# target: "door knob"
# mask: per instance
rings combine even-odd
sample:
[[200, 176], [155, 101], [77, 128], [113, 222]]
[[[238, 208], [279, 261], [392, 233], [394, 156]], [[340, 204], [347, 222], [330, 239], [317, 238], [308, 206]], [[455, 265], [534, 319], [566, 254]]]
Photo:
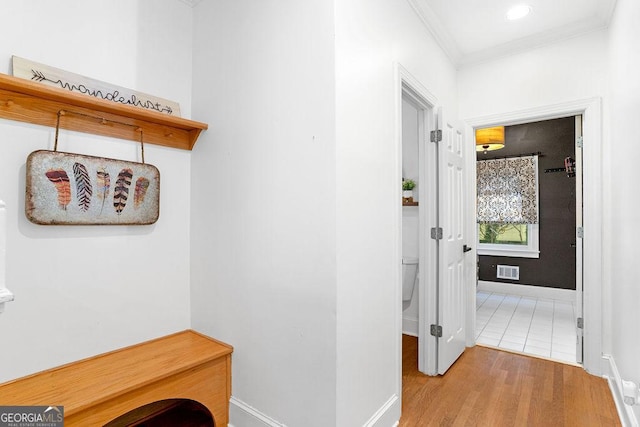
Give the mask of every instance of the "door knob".
[[472, 250], [473, 249], [465, 244], [463, 247], [463, 253], [464, 253], [468, 252]]

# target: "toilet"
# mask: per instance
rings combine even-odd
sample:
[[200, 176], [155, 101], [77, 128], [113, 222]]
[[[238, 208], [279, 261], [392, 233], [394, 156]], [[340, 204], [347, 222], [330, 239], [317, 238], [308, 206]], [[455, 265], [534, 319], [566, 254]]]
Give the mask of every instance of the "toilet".
[[402, 260], [403, 267], [402, 270], [402, 296], [403, 302], [409, 302], [411, 301], [415, 286], [415, 284], [418, 274], [418, 257], [403, 257]]

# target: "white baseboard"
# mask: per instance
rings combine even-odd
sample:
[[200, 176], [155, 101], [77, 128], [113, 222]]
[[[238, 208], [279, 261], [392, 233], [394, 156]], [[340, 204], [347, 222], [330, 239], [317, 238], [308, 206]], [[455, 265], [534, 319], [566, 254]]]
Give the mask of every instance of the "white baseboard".
[[233, 396], [230, 398], [229, 413], [230, 421], [227, 427], [286, 427], [285, 424], [280, 423]]
[[399, 423], [401, 412], [401, 400], [397, 394], [393, 394], [389, 399], [364, 425], [363, 427], [396, 427]]
[[[285, 427], [287, 426], [269, 417], [242, 401], [232, 396], [229, 403], [230, 421], [228, 427]], [[399, 420], [401, 412], [401, 400], [395, 393], [364, 425], [364, 427], [397, 427], [399, 424]]]
[[418, 337], [418, 319], [414, 318], [407, 317], [403, 317], [402, 320], [402, 333], [406, 335], [415, 336], [413, 337]]
[[492, 292], [514, 295], [569, 301], [576, 301], [576, 290], [561, 289], [529, 285], [484, 281], [478, 281], [477, 291]]
[[624, 427], [638, 427], [638, 421], [632, 407], [624, 403], [622, 388], [622, 380], [613, 357], [609, 355], [603, 355], [603, 359], [605, 360], [605, 368], [608, 372], [604, 375], [608, 382], [621, 422]]

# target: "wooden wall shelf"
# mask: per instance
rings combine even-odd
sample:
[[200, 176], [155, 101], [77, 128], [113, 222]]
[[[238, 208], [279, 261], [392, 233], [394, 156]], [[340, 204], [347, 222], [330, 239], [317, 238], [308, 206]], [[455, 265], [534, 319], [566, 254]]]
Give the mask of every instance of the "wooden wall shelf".
[[231, 392], [231, 357], [233, 347], [190, 330], [178, 333], [86, 359], [8, 382], [0, 385], [0, 400], [3, 405], [63, 405], [65, 426], [101, 426], [142, 406], [167, 399], [189, 399], [199, 402], [209, 410], [214, 418], [216, 426], [227, 426], [229, 403]]
[[[125, 139], [139, 142], [141, 136], [135, 127], [142, 129], [145, 143], [153, 144], [187, 150], [191, 150], [195, 144], [200, 133], [208, 128], [207, 124], [101, 99], [59, 88], [52, 87], [16, 77], [0, 74], [0, 117], [40, 125], [55, 127], [58, 111], [63, 110], [72, 112], [63, 116], [60, 121], [60, 128], [110, 137]], [[105, 119], [104, 121], [71, 113], [73, 112]]]

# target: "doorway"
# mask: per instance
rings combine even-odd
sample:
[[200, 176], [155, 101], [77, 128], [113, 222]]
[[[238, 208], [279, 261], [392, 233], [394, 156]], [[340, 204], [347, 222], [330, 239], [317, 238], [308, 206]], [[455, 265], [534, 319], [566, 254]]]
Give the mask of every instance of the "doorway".
[[581, 362], [576, 323], [582, 304], [576, 295], [580, 279], [582, 239], [577, 238], [577, 224], [582, 215], [580, 150], [576, 142], [581, 135], [581, 115], [502, 127], [504, 131], [504, 147], [497, 150], [481, 150], [477, 152], [478, 188], [478, 284], [476, 322], [476, 340], [478, 344], [573, 364]]
[[[576, 279], [576, 316], [581, 318], [581, 327], [578, 331], [577, 348], [578, 352], [582, 349], [583, 368], [594, 375], [602, 375], [602, 340], [601, 336], [602, 310], [600, 303], [602, 296], [601, 286], [602, 274], [602, 240], [601, 236], [602, 222], [602, 195], [599, 184], [602, 178], [601, 165], [601, 100], [597, 98], [583, 100], [506, 114], [500, 114], [467, 121], [467, 150], [475, 150], [475, 142], [473, 136], [473, 129], [503, 124], [508, 125], [516, 125], [531, 122], [577, 116], [582, 116], [581, 128], [583, 133], [582, 146], [584, 158], [578, 167], [582, 167], [582, 211], [578, 209], [576, 213], [582, 212], [582, 216], [577, 215], [576, 234], [576, 248], [583, 248], [575, 252], [578, 265]], [[474, 312], [476, 305], [476, 292], [473, 288], [468, 295], [468, 317], [470, 321], [470, 330], [475, 332], [476, 328]], [[467, 334], [468, 345], [473, 345], [475, 341], [473, 334]], [[468, 184], [473, 187], [475, 195], [475, 179]], [[579, 227], [583, 220], [589, 227]], [[576, 152], [576, 159], [579, 163], [580, 157]], [[476, 165], [469, 165], [474, 171]], [[582, 269], [578, 264], [582, 259]], [[469, 224], [471, 228], [476, 224]]]
[[[437, 221], [437, 176], [435, 147], [428, 144], [428, 136], [434, 125], [433, 100], [429, 100], [429, 93], [406, 73], [402, 80], [401, 111], [401, 175], [397, 186], [401, 189], [406, 182], [411, 181], [415, 183], [412, 198], [404, 197], [397, 201], [401, 208], [401, 246], [403, 263], [402, 284], [407, 283], [407, 275], [415, 274], [413, 292], [402, 292], [403, 296], [401, 312], [401, 334], [418, 337], [417, 357], [419, 370], [423, 373], [434, 375], [436, 368], [436, 357], [432, 350], [436, 344], [425, 325], [434, 321], [436, 306], [434, 292], [437, 281], [437, 249], [436, 242], [425, 239], [428, 227]], [[411, 265], [412, 259], [417, 261], [416, 270]]]
[[[412, 102], [418, 112], [419, 144], [419, 199], [423, 201], [418, 207], [418, 246], [419, 250], [418, 309], [418, 369], [428, 375], [444, 374], [463, 352], [466, 344], [468, 317], [465, 312], [468, 277], [469, 250], [467, 245], [474, 234], [470, 233], [466, 225], [468, 202], [466, 184], [467, 165], [462, 132], [447, 119], [441, 108], [435, 108], [435, 99], [414, 79], [402, 67], [398, 67], [400, 92], [398, 110], [399, 158], [402, 159], [402, 99]], [[400, 231], [398, 235], [400, 252], [402, 248], [402, 213], [398, 212]], [[398, 160], [397, 190], [401, 189], [402, 163]], [[397, 344], [401, 346], [401, 326]], [[402, 360], [402, 353], [400, 347], [397, 352]], [[402, 323], [400, 311], [397, 318]]]

